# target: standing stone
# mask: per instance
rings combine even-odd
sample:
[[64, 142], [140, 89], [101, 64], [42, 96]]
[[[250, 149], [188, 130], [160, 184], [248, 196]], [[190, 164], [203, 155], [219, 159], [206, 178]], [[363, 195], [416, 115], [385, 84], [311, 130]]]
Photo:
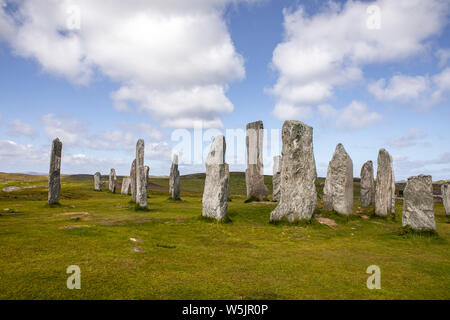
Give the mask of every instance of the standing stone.
[[149, 185], [149, 176], [150, 170], [149, 166], [145, 166], [144, 168], [145, 174], [145, 179], [146, 189], [148, 189]]
[[336, 148], [331, 161], [329, 162], [326, 180], [325, 180], [323, 200], [325, 210], [334, 210], [338, 213], [348, 215], [352, 213], [353, 207], [353, 164], [350, 157], [341, 143], [339, 143]]
[[116, 174], [115, 169], [111, 169], [109, 176], [109, 190], [114, 193], [115, 193], [117, 182], [117, 178]]
[[61, 190], [60, 179], [61, 160], [62, 150], [62, 142], [57, 138], [52, 142], [52, 146], [50, 159], [49, 178], [48, 201], [49, 204], [55, 204], [59, 202], [60, 190]]
[[375, 214], [379, 216], [385, 217], [392, 212], [392, 200], [393, 186], [392, 179], [393, 181], [392, 172], [392, 159], [388, 152], [383, 148], [379, 150], [377, 162], [378, 167], [377, 170], [376, 186], [375, 199]]
[[450, 215], [450, 185], [447, 183], [446, 183], [441, 186], [441, 191], [443, 203], [446, 215]]
[[128, 195], [130, 191], [131, 179], [130, 177], [124, 177], [122, 181], [121, 194]]
[[226, 216], [228, 204], [228, 180], [227, 167], [225, 163], [225, 158], [226, 146], [225, 137], [222, 135], [218, 135], [214, 140], [211, 145], [206, 161], [206, 176], [202, 202], [202, 216], [213, 218], [220, 220]]
[[368, 161], [364, 163], [361, 169], [360, 178], [360, 192], [361, 206], [366, 207], [374, 204], [375, 193], [375, 189], [374, 174], [373, 165], [372, 161]]
[[316, 176], [316, 168], [313, 150], [313, 128], [299, 121], [292, 120], [284, 122], [282, 133], [282, 140], [283, 144], [282, 149], [281, 188], [281, 195], [279, 205], [271, 212], [270, 221], [285, 220], [291, 222], [298, 221], [303, 219], [310, 220], [317, 205], [317, 196], [315, 184]]
[[101, 174], [100, 172], [96, 172], [94, 175], [94, 190], [97, 191], [101, 191], [101, 185], [102, 187], [101, 178]]
[[246, 129], [247, 162], [246, 176], [247, 198], [256, 197], [261, 200], [267, 197], [268, 193], [268, 189], [264, 183], [263, 156], [263, 137], [264, 133], [262, 121], [258, 121], [247, 124]]
[[146, 174], [144, 164], [144, 139], [139, 139], [136, 146], [136, 201], [140, 208], [147, 208], [147, 187]]
[[137, 159], [133, 160], [132, 165], [130, 171], [130, 178], [131, 200], [132, 202], [136, 202], [136, 160]]
[[395, 179], [393, 163], [393, 159], [391, 155], [390, 154], [391, 170], [391, 213], [394, 214], [395, 214], [395, 202], [396, 198], [395, 187]]
[[170, 171], [169, 184], [169, 189], [170, 197], [175, 200], [181, 199], [180, 198], [180, 174], [178, 168], [178, 155], [174, 153], [173, 160]]
[[404, 198], [403, 202], [402, 221], [403, 228], [404, 227], [408, 226], [415, 230], [421, 231], [436, 230], [434, 211], [434, 206], [432, 182], [432, 177], [429, 175], [420, 175], [408, 178], [408, 180], [403, 194]]
[[274, 201], [278, 201], [280, 200], [281, 190], [281, 174], [282, 160], [281, 156], [276, 156], [274, 157], [273, 158], [273, 174], [272, 178], [273, 190], [272, 200]]

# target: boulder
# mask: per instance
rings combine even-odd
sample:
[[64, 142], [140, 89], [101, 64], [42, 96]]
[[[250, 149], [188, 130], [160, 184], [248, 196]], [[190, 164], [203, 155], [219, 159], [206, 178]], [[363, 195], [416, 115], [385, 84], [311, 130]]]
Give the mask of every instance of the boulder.
[[422, 231], [435, 231], [436, 229], [434, 210], [434, 206], [432, 182], [432, 177], [429, 175], [421, 175], [408, 178], [406, 186], [404, 190], [403, 197], [402, 223], [403, 227], [410, 226], [413, 230]]

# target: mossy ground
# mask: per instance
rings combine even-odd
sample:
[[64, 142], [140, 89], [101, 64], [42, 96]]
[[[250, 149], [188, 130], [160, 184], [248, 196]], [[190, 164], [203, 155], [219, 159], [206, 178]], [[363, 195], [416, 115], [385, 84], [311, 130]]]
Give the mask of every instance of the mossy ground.
[[[232, 172], [230, 182], [229, 223], [214, 223], [201, 218], [201, 196], [204, 176], [199, 174], [181, 177], [182, 201], [168, 201], [168, 192], [163, 190], [149, 190], [148, 211], [137, 211], [129, 196], [94, 191], [92, 178], [63, 176], [60, 206], [46, 206], [47, 192], [45, 188], [26, 189], [8, 193], [0, 192], [0, 299], [450, 299], [450, 220], [444, 216], [442, 203], [435, 203], [437, 234], [421, 234], [406, 232], [401, 228], [401, 201], [397, 202], [394, 220], [372, 217], [373, 208], [359, 208], [359, 184], [355, 182], [355, 197], [354, 214], [347, 217], [324, 211], [320, 200], [316, 213], [335, 221], [337, 226], [331, 227], [316, 222], [293, 224], [269, 224], [269, 215], [277, 203], [264, 201], [245, 203], [245, 180], [243, 174]], [[46, 186], [45, 177], [1, 174], [0, 179], [0, 190], [6, 186]], [[66, 267], [77, 264], [81, 269], [81, 290], [66, 289]], [[368, 290], [366, 268], [371, 265], [378, 265], [381, 269], [381, 290]], [[155, 185], [168, 186], [168, 179], [150, 179]], [[324, 180], [318, 180], [318, 191], [321, 196]], [[266, 183], [271, 190], [270, 177], [266, 177]]]

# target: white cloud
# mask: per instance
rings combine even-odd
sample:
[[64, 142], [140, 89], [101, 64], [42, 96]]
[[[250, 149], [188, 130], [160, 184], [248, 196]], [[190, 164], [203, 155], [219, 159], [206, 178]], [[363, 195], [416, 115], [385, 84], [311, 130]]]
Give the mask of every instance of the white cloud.
[[432, 79], [434, 86], [435, 84], [435, 89], [431, 96], [431, 104], [435, 104], [440, 102], [443, 100], [443, 96], [446, 92], [450, 91], [450, 67], [445, 68], [441, 73], [434, 75]]
[[416, 145], [416, 144], [427, 136], [424, 132], [419, 129], [415, 128], [410, 128], [407, 135], [400, 137], [396, 139], [392, 139], [388, 141], [388, 145], [394, 147], [408, 147]]
[[[6, 10], [5, 1], [0, 0], [0, 37], [6, 40], [17, 55], [38, 60], [44, 71], [64, 77], [77, 84], [88, 84], [97, 71], [120, 83], [121, 88], [112, 94], [116, 108], [122, 112], [136, 107], [148, 111], [151, 117], [165, 121], [165, 125], [172, 125], [174, 117], [184, 119], [184, 125], [190, 125], [189, 119], [199, 119], [207, 121], [217, 121], [222, 114], [233, 112], [233, 106], [225, 94], [229, 83], [245, 77], [244, 61], [235, 49], [222, 14], [226, 4], [245, 1], [231, 0], [158, 0], [154, 1], [132, 0], [126, 2], [109, 0], [100, 1], [82, 0], [53, 1], [49, 0], [24, 0], [16, 4], [17, 11]], [[80, 10], [80, 29], [69, 29], [74, 13], [67, 10], [74, 6]]]
[[25, 161], [40, 161], [44, 160], [48, 158], [48, 154], [42, 149], [34, 146], [30, 144], [26, 145], [22, 145], [10, 140], [0, 140], [0, 160], [13, 161], [17, 162], [18, 160]]
[[305, 120], [311, 117], [313, 113], [313, 110], [311, 106], [307, 106], [301, 105], [294, 106], [291, 104], [280, 102], [276, 104], [276, 106], [272, 112], [275, 116], [281, 120], [298, 119]]
[[385, 79], [381, 79], [375, 82], [370, 83], [368, 87], [369, 92], [375, 96], [379, 100], [384, 100], [393, 101], [393, 100], [404, 103], [417, 99], [429, 88], [429, 79], [424, 76], [416, 76], [394, 75], [387, 84]]
[[26, 123], [25, 123], [19, 119], [14, 119], [16, 120], [12, 120], [9, 124], [9, 129], [8, 134], [13, 137], [21, 136], [22, 135], [30, 137], [34, 137], [38, 134], [37, 133], [33, 128], [33, 127]]
[[310, 17], [301, 6], [295, 11], [284, 10], [284, 25], [285, 33], [283, 42], [279, 44], [273, 52], [272, 65], [279, 73], [277, 83], [268, 91], [277, 97], [278, 102], [273, 113], [280, 118], [284, 117], [282, 111], [313, 103], [318, 104], [330, 98], [336, 86], [340, 86], [363, 78], [362, 67], [368, 64], [397, 61], [427, 51], [426, 41], [431, 37], [438, 34], [446, 24], [449, 10], [449, 3], [441, 0], [422, 1], [418, 0], [400, 0], [396, 1], [380, 0], [369, 3], [378, 6], [381, 10], [381, 28], [376, 30], [367, 28], [367, 13], [368, 3], [349, 1], [342, 5], [331, 1], [322, 11]]
[[350, 105], [341, 110], [336, 120], [336, 127], [344, 129], [355, 130], [360, 129], [374, 122], [381, 120], [381, 115], [375, 112], [370, 112], [365, 104], [357, 101], [353, 101]]
[[57, 118], [52, 114], [48, 114], [41, 117], [40, 120], [43, 126], [48, 139], [52, 140], [56, 138], [60, 139], [64, 145], [71, 146], [75, 146], [80, 144], [79, 135], [84, 133], [86, 131], [84, 127], [76, 120], [72, 118], [67, 117], [61, 118]]
[[447, 62], [450, 58], [450, 48], [441, 48], [437, 50], [436, 55], [439, 60], [439, 64], [438, 62], [439, 67], [443, 67], [448, 64], [447, 63]]
[[332, 106], [328, 104], [323, 104], [318, 106], [318, 113], [324, 125], [325, 124], [332, 121], [335, 126], [340, 129], [347, 130], [356, 130], [361, 129], [366, 126], [382, 119], [381, 115], [375, 112], [370, 112], [365, 104], [361, 102], [357, 101], [352, 101], [349, 105], [342, 109], [338, 110]]

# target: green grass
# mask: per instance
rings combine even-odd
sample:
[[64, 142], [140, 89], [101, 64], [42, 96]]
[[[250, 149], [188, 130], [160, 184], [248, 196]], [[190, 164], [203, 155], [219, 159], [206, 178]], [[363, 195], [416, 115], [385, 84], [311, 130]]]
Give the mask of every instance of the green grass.
[[[437, 234], [406, 233], [401, 227], [401, 202], [397, 201], [394, 219], [372, 218], [373, 207], [359, 208], [359, 181], [355, 181], [355, 195], [354, 214], [347, 217], [324, 211], [321, 199], [316, 213], [336, 221], [337, 227], [330, 227], [315, 221], [295, 225], [269, 223], [269, 215], [277, 204], [265, 201], [246, 203], [244, 174], [232, 172], [230, 183], [230, 194], [233, 201], [228, 203], [229, 221], [217, 222], [201, 218], [201, 194], [205, 177], [201, 174], [181, 177], [182, 201], [170, 201], [166, 190], [149, 190], [148, 211], [137, 211], [129, 196], [93, 191], [92, 176], [63, 176], [60, 206], [46, 206], [47, 192], [45, 188], [26, 189], [10, 193], [0, 192], [0, 299], [450, 299], [450, 220], [444, 216], [442, 203], [435, 203]], [[0, 179], [0, 190], [6, 186], [46, 186], [45, 177], [1, 174]], [[77, 264], [81, 269], [81, 290], [66, 289], [66, 267]], [[374, 264], [381, 268], [381, 290], [366, 289], [367, 267]], [[168, 187], [168, 179], [150, 179], [153, 184], [163, 187]], [[322, 193], [323, 179], [318, 179], [317, 186], [319, 197]], [[270, 177], [264, 177], [271, 191]]]

